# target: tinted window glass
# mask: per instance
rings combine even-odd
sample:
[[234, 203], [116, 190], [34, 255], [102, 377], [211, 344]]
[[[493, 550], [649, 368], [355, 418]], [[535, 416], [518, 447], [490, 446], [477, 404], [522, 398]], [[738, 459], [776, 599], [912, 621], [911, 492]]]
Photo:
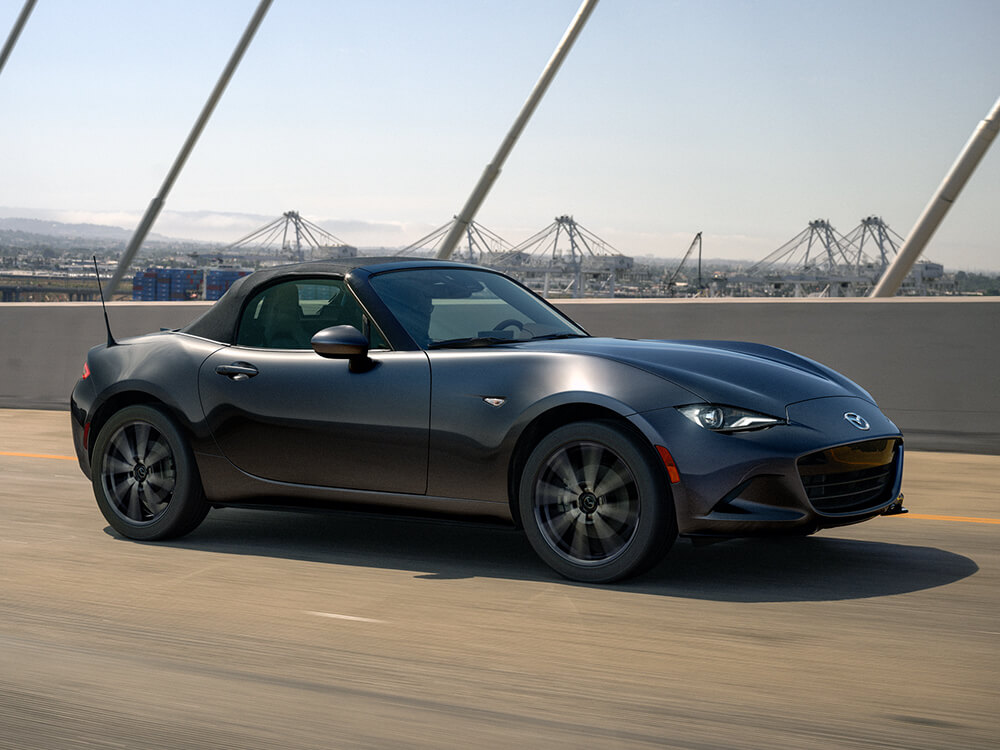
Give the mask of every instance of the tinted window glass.
[[421, 346], [433, 346], [451, 341], [486, 337], [522, 341], [534, 338], [564, 335], [585, 335], [583, 331], [533, 294], [504, 276], [474, 269], [436, 268], [388, 272], [372, 277], [370, 283], [409, 335]]
[[284, 282], [265, 289], [250, 300], [241, 317], [236, 344], [244, 346], [290, 349], [311, 349], [311, 337], [318, 331], [331, 326], [350, 325], [368, 334], [373, 349], [389, 348], [375, 326], [369, 326], [362, 309], [342, 280], [328, 279], [309, 279]]

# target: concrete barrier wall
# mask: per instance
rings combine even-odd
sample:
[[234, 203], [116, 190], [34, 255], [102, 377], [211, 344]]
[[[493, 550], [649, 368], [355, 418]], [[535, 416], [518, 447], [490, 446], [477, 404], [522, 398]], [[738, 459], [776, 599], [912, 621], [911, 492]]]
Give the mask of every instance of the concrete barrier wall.
[[[1000, 454], [1000, 299], [906, 299], [878, 300], [565, 300], [558, 305], [595, 335], [614, 335], [638, 338], [753, 340], [795, 351], [837, 369], [866, 388], [905, 433], [909, 448]], [[69, 392], [79, 375], [88, 349], [106, 338], [100, 303], [0, 303], [0, 408], [67, 408]], [[122, 303], [109, 304], [109, 315], [115, 335], [120, 338], [166, 327], [183, 326], [207, 308], [208, 303]]]
[[[68, 409], [69, 395], [81, 373], [88, 349], [107, 340], [101, 304], [96, 303], [0, 303], [0, 408]], [[108, 304], [109, 319], [115, 336], [120, 339], [166, 328], [180, 327], [187, 324], [212, 304], [201, 302], [146, 303], [114, 302]]]

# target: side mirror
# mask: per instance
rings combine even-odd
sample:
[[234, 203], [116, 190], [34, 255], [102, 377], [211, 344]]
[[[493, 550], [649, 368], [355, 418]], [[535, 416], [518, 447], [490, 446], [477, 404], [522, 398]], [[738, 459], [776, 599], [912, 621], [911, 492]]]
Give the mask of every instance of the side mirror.
[[311, 346], [316, 353], [323, 357], [333, 359], [348, 359], [351, 372], [365, 372], [373, 368], [376, 363], [368, 357], [369, 341], [357, 328], [347, 325], [342, 325], [325, 328], [317, 332], [311, 339]]

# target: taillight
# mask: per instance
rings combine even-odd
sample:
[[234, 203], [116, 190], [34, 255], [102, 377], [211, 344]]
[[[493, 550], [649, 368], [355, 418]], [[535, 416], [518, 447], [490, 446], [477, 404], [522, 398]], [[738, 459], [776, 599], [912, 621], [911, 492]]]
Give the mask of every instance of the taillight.
[[82, 375], [82, 379], [87, 379], [90, 375], [90, 371], [89, 366], [85, 361], [83, 368]]

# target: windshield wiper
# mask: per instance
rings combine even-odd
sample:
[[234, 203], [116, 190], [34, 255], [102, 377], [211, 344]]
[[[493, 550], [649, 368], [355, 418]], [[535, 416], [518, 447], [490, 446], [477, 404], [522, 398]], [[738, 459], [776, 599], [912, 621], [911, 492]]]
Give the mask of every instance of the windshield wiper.
[[530, 339], [531, 341], [544, 340], [552, 340], [574, 338], [584, 338], [590, 336], [586, 334], [574, 333], [558, 333], [556, 334], [551, 334], [547, 335], [535, 336]]
[[505, 344], [516, 343], [511, 337], [491, 337], [466, 337], [434, 342], [428, 345], [427, 349], [454, 348], [469, 348], [490, 346], [496, 344]]
[[575, 333], [557, 333], [553, 334], [532, 337], [531, 339], [514, 339], [508, 336], [483, 336], [458, 338], [434, 342], [428, 345], [427, 349], [454, 348], [470, 348], [491, 346], [497, 344], [524, 343], [528, 341], [549, 340], [576, 338], [586, 338], [590, 335]]

